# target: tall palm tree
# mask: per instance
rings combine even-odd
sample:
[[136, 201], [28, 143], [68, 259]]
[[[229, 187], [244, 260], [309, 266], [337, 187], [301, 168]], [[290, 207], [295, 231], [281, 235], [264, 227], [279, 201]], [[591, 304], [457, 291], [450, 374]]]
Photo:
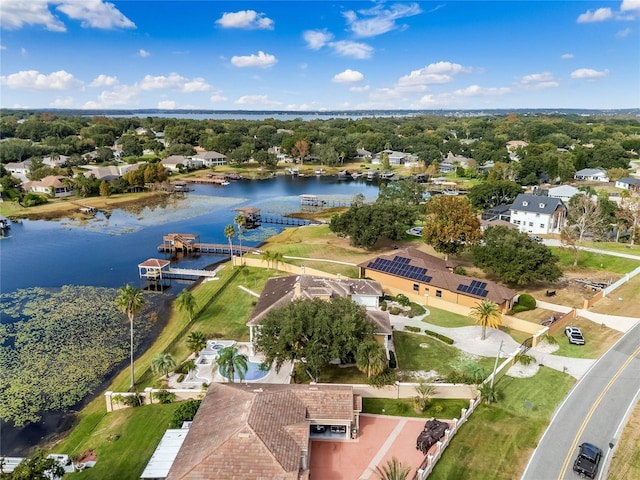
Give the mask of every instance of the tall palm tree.
[[175, 302], [178, 309], [182, 311], [187, 311], [189, 318], [190, 323], [193, 319], [193, 315], [197, 308], [197, 303], [195, 298], [191, 291], [185, 288], [176, 298]]
[[278, 273], [278, 264], [282, 262], [284, 257], [282, 252], [274, 252], [272, 255], [272, 262], [275, 264], [276, 274]]
[[485, 341], [486, 335], [486, 328], [488, 327], [496, 329], [502, 325], [502, 315], [498, 306], [498, 305], [493, 302], [488, 300], [477, 303], [471, 310], [469, 315], [477, 324], [482, 326], [482, 334], [481, 339]]
[[220, 368], [221, 372], [230, 382], [234, 383], [234, 377], [236, 373], [241, 381], [245, 378], [245, 374], [248, 368], [248, 357], [244, 354], [239, 353], [238, 348], [234, 346], [226, 347], [219, 350], [219, 356], [217, 360], [217, 364]]
[[234, 268], [233, 263], [233, 249], [232, 238], [235, 236], [236, 232], [234, 225], [230, 224], [231, 225], [227, 225], [224, 229], [224, 235], [228, 238], [230, 250], [230, 257], [232, 268], [233, 269]]
[[391, 458], [383, 467], [377, 466], [375, 471], [377, 475], [379, 480], [406, 480], [411, 470], [411, 467], [406, 465], [401, 462], [395, 457]]
[[142, 307], [144, 303], [143, 293], [142, 290], [135, 288], [127, 284], [126, 286], [120, 287], [118, 295], [115, 300], [117, 307], [128, 316], [130, 327], [130, 370], [131, 378], [130, 387], [132, 390], [135, 386], [134, 363], [134, 333], [133, 328], [135, 315]]
[[239, 214], [234, 218], [234, 222], [237, 226], [238, 230], [239, 243], [240, 253], [239, 251], [241, 261], [240, 262], [241, 266], [243, 263], [242, 240], [242, 236], [243, 230], [246, 224], [246, 219], [243, 214]]
[[356, 352], [355, 358], [357, 368], [362, 372], [367, 374], [368, 378], [375, 376], [383, 372], [387, 368], [388, 364], [384, 347], [373, 339], [371, 339], [361, 343]]
[[169, 353], [159, 353], [152, 358], [151, 368], [154, 373], [161, 373], [165, 375], [168, 380], [168, 373], [176, 367], [176, 362], [174, 357]]
[[207, 339], [205, 335], [202, 331], [194, 331], [189, 334], [186, 342], [188, 347], [190, 351], [194, 353], [197, 358], [200, 351], [204, 349], [207, 343]]
[[267, 250], [266, 250], [262, 253], [261, 257], [267, 264], [267, 265], [270, 270], [270, 265], [273, 260], [273, 253]]

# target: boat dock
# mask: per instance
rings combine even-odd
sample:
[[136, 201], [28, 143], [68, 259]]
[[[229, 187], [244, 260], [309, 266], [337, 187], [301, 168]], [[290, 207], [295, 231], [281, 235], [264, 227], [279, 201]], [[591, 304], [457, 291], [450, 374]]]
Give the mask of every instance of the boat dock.
[[346, 207], [350, 206], [350, 201], [342, 201], [338, 200], [326, 199], [321, 199], [319, 196], [310, 194], [304, 194], [299, 196], [301, 206], [326, 207]]
[[227, 244], [204, 243], [199, 241], [199, 235], [182, 233], [172, 233], [163, 236], [163, 243], [157, 247], [158, 251], [164, 253], [170, 253], [181, 252], [189, 254], [196, 253], [221, 254], [231, 255], [231, 250], [233, 250], [233, 255], [238, 256], [254, 252], [261, 252], [253, 247], [244, 247], [240, 248], [237, 244], [231, 247]]

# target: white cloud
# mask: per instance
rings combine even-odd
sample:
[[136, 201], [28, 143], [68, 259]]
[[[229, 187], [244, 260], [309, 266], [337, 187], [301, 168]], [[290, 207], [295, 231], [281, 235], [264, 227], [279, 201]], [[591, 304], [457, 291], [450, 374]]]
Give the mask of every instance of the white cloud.
[[356, 12], [352, 11], [348, 11], [343, 14], [352, 31], [356, 36], [361, 38], [377, 36], [401, 27], [396, 24], [396, 20], [420, 14], [422, 11], [420, 7], [416, 2], [412, 4], [397, 4], [393, 5], [389, 8], [385, 8], [381, 3], [372, 8]]
[[65, 98], [56, 98], [50, 105], [51, 107], [58, 108], [72, 108], [74, 105], [74, 101], [72, 97], [67, 97]]
[[636, 11], [636, 10], [640, 11], [640, 0], [623, 0], [621, 5], [620, 7], [620, 11]]
[[143, 49], [139, 49], [138, 53], [136, 54], [140, 57], [145, 58], [149, 56], [150, 56], [150, 52], [147, 51]]
[[[125, 106], [129, 107], [138, 104], [138, 98], [139, 90], [136, 86], [119, 85], [114, 87], [114, 89], [110, 91], [103, 91], [99, 96], [99, 102], [88, 102], [85, 104], [85, 108], [107, 108], [117, 106]], [[93, 107], [87, 106], [89, 105], [93, 105]]]
[[574, 54], [569, 53], [565, 53], [560, 56], [561, 59], [566, 60], [574, 58]]
[[502, 95], [510, 93], [510, 88], [506, 87], [493, 87], [485, 88], [478, 85], [472, 85], [463, 89], [454, 90], [453, 94], [457, 96], [467, 97], [472, 96], [491, 96]]
[[26, 25], [43, 25], [48, 31], [61, 32], [66, 31], [66, 26], [48, 10], [48, 0], [23, 0], [21, 1], [4, 1], [0, 2], [0, 18], [2, 18], [2, 28], [11, 29], [19, 29]]
[[223, 14], [221, 18], [216, 21], [217, 24], [224, 28], [258, 29], [267, 29], [272, 30], [274, 27], [274, 22], [262, 13], [258, 13], [253, 10], [243, 10], [245, 11], [231, 12], [227, 12]]
[[544, 72], [540, 73], [532, 74], [524, 76], [520, 79], [520, 83], [525, 84], [537, 83], [542, 82], [552, 81], [553, 77], [552, 73], [548, 72]]
[[318, 50], [324, 46], [334, 38], [333, 34], [330, 33], [325, 30], [308, 30], [303, 33], [303, 38], [307, 44], [307, 47], [313, 50]]
[[224, 96], [218, 93], [219, 94], [215, 94], [210, 97], [210, 101], [213, 103], [222, 102], [227, 101], [227, 97]]
[[104, 4], [102, 0], [83, 0], [82, 3], [73, 0], [69, 1], [68, 0], [61, 3], [56, 9], [66, 14], [70, 18], [74, 20], [80, 20], [82, 27], [89, 28], [109, 29], [120, 28], [136, 28], [135, 24], [118, 10], [113, 3], [105, 2]]
[[342, 56], [355, 58], [358, 59], [367, 59], [372, 56], [374, 49], [368, 45], [363, 43], [348, 41], [337, 41], [329, 43], [329, 46], [334, 49], [335, 53]]
[[176, 108], [177, 104], [177, 102], [173, 100], [165, 100], [163, 101], [159, 101], [158, 104], [157, 108], [160, 109], [166, 109], [171, 110]]
[[346, 69], [346, 70], [340, 73], [335, 75], [332, 80], [335, 83], [353, 83], [361, 81], [364, 77], [362, 73], [358, 71], [355, 71], [350, 69]]
[[613, 18], [613, 13], [611, 9], [607, 7], [608, 8], [600, 8], [594, 11], [590, 10], [580, 15], [577, 20], [577, 23], [590, 23], [604, 21], [608, 20]]
[[368, 85], [364, 86], [353, 86], [349, 88], [349, 91], [352, 92], [357, 93], [361, 93], [366, 92], [370, 90], [370, 86]]
[[413, 71], [408, 75], [401, 77], [398, 82], [398, 86], [403, 87], [409, 87], [422, 86], [430, 84], [440, 84], [453, 82], [454, 76], [463, 73], [471, 73], [473, 69], [469, 67], [465, 67], [459, 64], [455, 63], [441, 61], [436, 63], [430, 64], [423, 68]]
[[82, 82], [74, 78], [73, 75], [63, 70], [57, 71], [47, 75], [41, 73], [35, 70], [28, 70], [5, 76], [0, 76], [0, 85], [5, 85], [10, 88], [25, 89], [48, 90], [62, 90], [77, 89], [82, 87]]
[[[312, 110], [315, 108], [314, 107], [308, 104], [299, 104], [301, 105], [293, 104], [288, 104], [285, 108], [286, 110], [297, 111], [307, 111]], [[321, 109], [315, 109], [318, 110], [323, 110]]]
[[275, 56], [270, 54], [266, 54], [262, 51], [259, 51], [257, 55], [253, 54], [246, 56], [233, 56], [231, 59], [232, 66], [233, 65], [240, 68], [251, 67], [255, 67], [266, 68], [270, 67], [274, 65], [278, 62]]
[[624, 38], [628, 36], [632, 33], [632, 29], [630, 28], [626, 28], [616, 33], [616, 38]]
[[28, 53], [27, 49], [23, 47], [22, 49], [21, 47], [21, 54], [23, 57], [27, 57], [29, 53]]
[[593, 69], [583, 68], [574, 71], [571, 73], [571, 77], [577, 79], [595, 80], [596, 79], [605, 77], [609, 74], [608, 70], [598, 71]]
[[190, 80], [172, 71], [168, 76], [156, 76], [146, 75], [140, 83], [139, 88], [143, 90], [166, 89], [171, 89], [180, 91], [184, 93], [189, 93], [197, 91], [207, 91], [212, 87], [202, 78], [195, 78]]
[[101, 74], [92, 81], [88, 86], [91, 87], [108, 87], [116, 85], [118, 81], [117, 77], [113, 76], [109, 76], [104, 74]]
[[0, 50], [7, 50], [7, 47], [3, 45], [0, 45]]
[[279, 102], [270, 100], [267, 95], [246, 95], [238, 98], [234, 103], [238, 105], [246, 105], [269, 106], [278, 106], [282, 104]]

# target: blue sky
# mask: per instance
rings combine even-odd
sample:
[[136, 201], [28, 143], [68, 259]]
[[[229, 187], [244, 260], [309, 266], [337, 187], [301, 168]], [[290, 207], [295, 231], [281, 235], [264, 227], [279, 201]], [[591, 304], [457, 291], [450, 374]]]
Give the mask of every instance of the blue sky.
[[299, 1], [207, 1], [1, 0], [0, 5], [0, 106], [8, 108], [51, 108], [269, 110], [439, 109], [542, 108], [640, 108], [640, 0], [591, 1], [431, 1], [427, 2]]

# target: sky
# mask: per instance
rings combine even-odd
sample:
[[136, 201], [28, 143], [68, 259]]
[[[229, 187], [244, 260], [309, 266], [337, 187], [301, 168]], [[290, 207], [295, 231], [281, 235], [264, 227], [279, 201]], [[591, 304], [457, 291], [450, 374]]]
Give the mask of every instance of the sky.
[[553, 108], [619, 109], [640, 107], [640, 0], [453, 1], [441, 0], [416, 2], [305, 0], [272, 1], [168, 0], [117, 1], [91, 0], [0, 0], [0, 108], [270, 110], [311, 111], [381, 109], [450, 110]]

